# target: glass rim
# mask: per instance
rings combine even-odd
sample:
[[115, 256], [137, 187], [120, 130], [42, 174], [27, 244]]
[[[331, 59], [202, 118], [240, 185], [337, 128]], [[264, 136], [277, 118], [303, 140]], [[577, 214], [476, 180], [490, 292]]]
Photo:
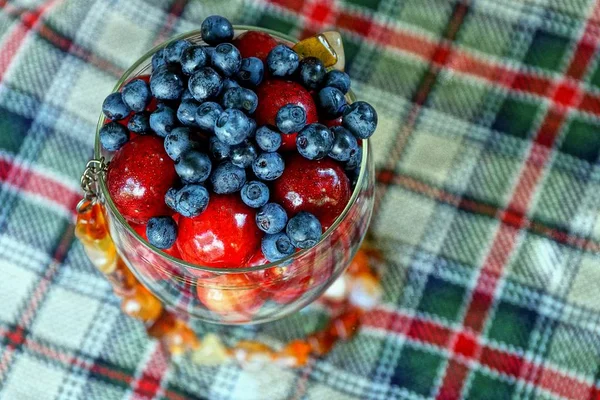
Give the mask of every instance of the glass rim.
[[[342, 212], [322, 235], [318, 243], [313, 247], [298, 251], [280, 260], [257, 266], [245, 267], [213, 267], [194, 264], [172, 256], [149, 243], [138, 234], [125, 219], [115, 205], [108, 191], [104, 175], [99, 176], [99, 186], [102, 193], [102, 202], [110, 208], [120, 225], [124, 225], [129, 234], [133, 235], [139, 242], [154, 254], [176, 264], [180, 267], [194, 270], [219, 274], [227, 274], [253, 272], [279, 267], [289, 266], [290, 262], [301, 257], [321, 245], [338, 228], [358, 199], [362, 181], [366, 178], [369, 149], [369, 139], [362, 139], [362, 156], [359, 175], [356, 184], [349, 200]], [[111, 93], [118, 91], [133, 72], [155, 53], [172, 41], [183, 39], [200, 34], [200, 30], [196, 29], [173, 37], [155, 46], [138, 59], [135, 63], [124, 72], [116, 84]], [[254, 30], [268, 33], [277, 38], [285, 40], [291, 43], [297, 43], [298, 40], [279, 32], [264, 28], [244, 25], [233, 25], [235, 32], [242, 30], [247, 31]], [[96, 131], [94, 150], [94, 157], [98, 159], [102, 158], [99, 136], [100, 129], [104, 124], [105, 117], [101, 111]], [[349, 90], [348, 95], [353, 103], [357, 100], [353, 91]]]

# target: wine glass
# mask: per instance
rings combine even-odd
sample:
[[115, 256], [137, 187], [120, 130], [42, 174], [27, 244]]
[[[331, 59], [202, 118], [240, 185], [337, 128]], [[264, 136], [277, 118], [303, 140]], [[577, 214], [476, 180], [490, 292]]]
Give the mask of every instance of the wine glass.
[[[360, 172], [354, 178], [354, 186], [350, 200], [341, 214], [322, 236], [321, 240], [315, 247], [299, 251], [277, 262], [251, 267], [241, 265], [235, 268], [218, 268], [191, 264], [168, 254], [148, 243], [127, 223], [116, 207], [109, 194], [104, 176], [100, 175], [98, 182], [100, 200], [104, 205], [110, 235], [121, 259], [140, 282], [170, 310], [186, 318], [191, 317], [214, 323], [228, 325], [261, 323], [282, 318], [301, 309], [315, 300], [345, 271], [364, 238], [371, 218], [374, 196], [374, 172], [369, 140], [363, 140]], [[174, 38], [156, 47], [143, 56], [126, 71], [115, 87], [115, 92], [134, 77], [150, 74], [152, 70], [151, 59], [154, 53], [172, 41], [186, 39], [194, 43], [203, 44], [199, 31], [193, 31]], [[280, 33], [257, 27], [235, 26], [235, 37], [249, 30], [267, 32], [280, 42], [293, 46], [295, 40]], [[109, 162], [112, 155], [101, 148], [99, 137], [99, 132], [106, 119], [101, 114], [97, 129], [95, 144], [95, 159], [103, 158]], [[351, 90], [346, 97], [349, 103], [356, 100]]]

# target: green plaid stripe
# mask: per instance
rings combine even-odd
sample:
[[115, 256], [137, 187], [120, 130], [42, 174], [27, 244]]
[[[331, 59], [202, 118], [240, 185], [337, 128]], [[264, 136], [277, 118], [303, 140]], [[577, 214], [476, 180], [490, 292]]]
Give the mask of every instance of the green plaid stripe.
[[[80, 169], [91, 152], [95, 119], [102, 100], [122, 70], [157, 41], [194, 28], [208, 14], [224, 14], [237, 23], [258, 25], [295, 35], [342, 25], [352, 83], [359, 97], [373, 103], [380, 113], [380, 127], [374, 139], [380, 204], [371, 229], [384, 253], [384, 303], [366, 322], [354, 341], [338, 345], [331, 354], [298, 371], [266, 367], [260, 370], [245, 369], [233, 364], [202, 368], [185, 359], [167, 369], [157, 398], [270, 399], [424, 399], [438, 394], [450, 362], [458, 360], [468, 367], [459, 396], [470, 399], [559, 398], [589, 399], [598, 394], [600, 348], [598, 344], [600, 220], [599, 114], [592, 106], [600, 88], [600, 52], [595, 51], [577, 86], [581, 103], [568, 111], [536, 188], [523, 227], [502, 214], [514, 195], [527, 155], [549, 109], [558, 101], [553, 88], [563, 79], [585, 23], [594, 6], [593, 0], [524, 2], [480, 0], [467, 5], [451, 44], [441, 40], [462, 6], [460, 2], [396, 0], [323, 2], [331, 10], [325, 25], [310, 18], [314, 1], [280, 0], [255, 2], [124, 0], [81, 2], [62, 0], [43, 15], [37, 28], [16, 44], [16, 54], [7, 61], [0, 85], [0, 162], [7, 166], [0, 168], [0, 263], [5, 279], [0, 280], [0, 373], [0, 398], [121, 399], [131, 395], [136, 374], [143, 370], [155, 348], [140, 324], [123, 316], [108, 284], [87, 262], [79, 243], [64, 250], [73, 218], [59, 198], [40, 197], [35, 178], [76, 191]], [[515, 244], [491, 302], [481, 335], [475, 337], [476, 361], [461, 326], [483, 264], [500, 228], [516, 226]], [[241, 338], [260, 338], [275, 344], [302, 335], [323, 323], [327, 316], [316, 307], [278, 322], [258, 327], [224, 328], [194, 322], [197, 332], [217, 332], [230, 344]], [[42, 1], [0, 2], [0, 50], [14, 35], [24, 13], [46, 3]], [[498, 68], [496, 76], [462, 67], [464, 58]], [[516, 78], [549, 83], [545, 91], [519, 86]], [[449, 53], [432, 64], [431, 57], [444, 49]], [[428, 94], [412, 116], [420, 92]]]

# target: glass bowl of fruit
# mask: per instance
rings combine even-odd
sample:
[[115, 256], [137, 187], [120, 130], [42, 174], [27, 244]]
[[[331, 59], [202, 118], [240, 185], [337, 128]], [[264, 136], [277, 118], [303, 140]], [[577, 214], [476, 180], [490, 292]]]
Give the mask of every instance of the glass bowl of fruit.
[[266, 322], [287, 316], [313, 302], [345, 271], [364, 238], [371, 217], [374, 194], [374, 173], [369, 140], [377, 125], [376, 111], [367, 103], [355, 100], [348, 75], [341, 70], [343, 62], [326, 41], [298, 45], [294, 38], [256, 27], [232, 26], [224, 17], [207, 17], [200, 30], [186, 33], [154, 48], [127, 70], [105, 102], [96, 135], [95, 160], [102, 160], [97, 181], [97, 199], [103, 205], [109, 233], [120, 259], [143, 285], [169, 309], [184, 316], [221, 324], [246, 324]]

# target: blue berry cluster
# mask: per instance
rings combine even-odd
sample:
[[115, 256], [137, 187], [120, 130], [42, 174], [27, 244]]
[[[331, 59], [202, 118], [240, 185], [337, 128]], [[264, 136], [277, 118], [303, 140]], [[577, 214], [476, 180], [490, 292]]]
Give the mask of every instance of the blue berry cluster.
[[[149, 80], [135, 79], [127, 83], [120, 92], [110, 94], [103, 103], [103, 113], [109, 121], [100, 129], [100, 141], [106, 151], [118, 151], [129, 139], [131, 134], [154, 134], [163, 138], [166, 153], [174, 162], [181, 185], [168, 191], [165, 197], [166, 204], [184, 217], [192, 218], [201, 214], [209, 204], [211, 193], [226, 194], [239, 192], [243, 203], [257, 210], [255, 223], [265, 234], [262, 244], [262, 252], [269, 261], [276, 261], [293, 253], [297, 249], [311, 248], [319, 241], [322, 231], [320, 222], [313, 214], [302, 212], [290, 218], [282, 206], [270, 201], [269, 184], [284, 174], [285, 157], [279, 152], [283, 135], [298, 132], [296, 143], [297, 151], [307, 159], [316, 160], [328, 157], [345, 164], [346, 169], [355, 174], [362, 156], [358, 140], [368, 138], [374, 133], [378, 117], [372, 106], [364, 102], [348, 104], [345, 97], [350, 88], [350, 78], [346, 73], [335, 70], [327, 71], [320, 59], [313, 57], [301, 58], [294, 50], [280, 43], [269, 53], [265, 64], [256, 57], [243, 58], [232, 42], [234, 32], [231, 22], [220, 16], [210, 16], [201, 24], [201, 36], [206, 45], [199, 45], [186, 40], [173, 41], [155, 53], [152, 59], [152, 73]], [[342, 126], [330, 128], [318, 123], [307, 124], [307, 116], [304, 108], [294, 104], [284, 105], [277, 113], [275, 126], [257, 126], [253, 116], [259, 102], [255, 90], [261, 83], [266, 73], [274, 79], [293, 79], [316, 93], [315, 100], [321, 116], [326, 119], [342, 118]], [[177, 226], [171, 217], [156, 216], [147, 224], [148, 241], [163, 250], [172, 246], [177, 236]], [[153, 112], [146, 111], [153, 98], [159, 101]], [[117, 122], [129, 118], [127, 124]]]

